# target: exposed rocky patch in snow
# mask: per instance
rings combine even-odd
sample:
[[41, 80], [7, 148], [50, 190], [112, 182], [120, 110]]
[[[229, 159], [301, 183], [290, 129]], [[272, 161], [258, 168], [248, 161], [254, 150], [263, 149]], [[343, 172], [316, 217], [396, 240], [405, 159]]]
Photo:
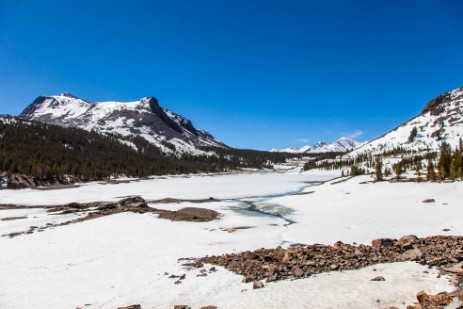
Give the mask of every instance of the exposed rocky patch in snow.
[[[458, 283], [463, 282], [463, 270], [459, 261], [463, 261], [463, 236], [437, 236], [418, 239], [415, 235], [402, 236], [399, 240], [386, 238], [373, 240], [371, 246], [365, 245], [353, 245], [337, 242], [333, 245], [298, 245], [285, 249], [281, 247], [274, 249], [261, 249], [250, 252], [228, 254], [197, 259], [197, 263], [207, 263], [224, 267], [244, 277], [243, 282], [252, 282], [258, 280], [263, 280], [267, 282], [307, 277], [320, 273], [337, 270], [348, 270], [361, 268], [375, 264], [396, 262], [415, 261], [422, 265], [437, 266], [445, 268], [449, 265], [457, 265], [460, 269], [458, 276]], [[384, 281], [384, 277], [375, 277], [371, 281]]]

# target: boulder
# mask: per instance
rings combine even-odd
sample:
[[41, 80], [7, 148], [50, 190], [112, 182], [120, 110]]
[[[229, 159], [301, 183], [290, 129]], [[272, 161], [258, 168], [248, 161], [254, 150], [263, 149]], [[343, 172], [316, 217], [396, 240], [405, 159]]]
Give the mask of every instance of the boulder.
[[402, 260], [410, 260], [414, 261], [419, 260], [422, 258], [423, 254], [421, 250], [419, 249], [408, 249], [410, 250], [406, 250], [401, 256]]
[[264, 288], [265, 286], [263, 282], [261, 281], [254, 281], [253, 284], [253, 289], [257, 289]]
[[408, 235], [400, 238], [395, 244], [395, 246], [399, 247], [406, 250], [413, 248], [413, 244], [417, 243], [419, 240], [417, 236], [415, 235]]
[[131, 197], [120, 200], [118, 203], [121, 207], [127, 208], [142, 207], [148, 207], [148, 206], [143, 198], [139, 196], [133, 196], [135, 197]]
[[303, 277], [305, 273], [304, 272], [301, 268], [297, 267], [295, 269], [294, 268], [292, 272], [294, 276], [295, 277]]
[[381, 239], [376, 239], [372, 241], [372, 247], [376, 249], [378, 249], [382, 247], [389, 247], [394, 245], [394, 241], [392, 239], [386, 238], [379, 238]]

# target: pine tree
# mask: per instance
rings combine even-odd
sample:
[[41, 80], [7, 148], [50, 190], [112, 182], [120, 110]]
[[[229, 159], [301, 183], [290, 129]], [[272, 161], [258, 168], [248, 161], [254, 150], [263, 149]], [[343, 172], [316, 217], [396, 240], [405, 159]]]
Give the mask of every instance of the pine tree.
[[375, 159], [375, 171], [376, 181], [382, 181], [383, 179], [382, 169], [383, 165], [382, 161], [380, 157], [381, 156], [376, 156]]
[[438, 163], [437, 167], [439, 172], [439, 177], [443, 180], [444, 180], [449, 177], [451, 160], [451, 149], [448, 143], [443, 142], [441, 145], [440, 150], [440, 154]]
[[410, 143], [414, 141], [417, 135], [418, 131], [416, 127], [416, 126], [412, 128], [414, 129], [412, 129], [408, 138], [408, 142]]
[[454, 159], [452, 159], [450, 166], [449, 173], [449, 177], [451, 180], [455, 180], [457, 177], [457, 170], [458, 172], [457, 161]]
[[388, 167], [387, 166], [384, 170], [384, 176], [387, 177], [391, 176], [392, 174], [392, 172], [390, 168]]
[[428, 159], [427, 170], [427, 180], [430, 181], [436, 181], [436, 175], [434, 165], [432, 160], [430, 159]]
[[421, 169], [422, 167], [421, 160], [417, 160], [416, 164], [415, 165], [415, 169], [417, 177], [417, 182], [420, 182], [421, 180]]
[[399, 162], [393, 165], [393, 168], [396, 175], [396, 179], [398, 180], [400, 179], [400, 175], [404, 172], [402, 163], [400, 160]]

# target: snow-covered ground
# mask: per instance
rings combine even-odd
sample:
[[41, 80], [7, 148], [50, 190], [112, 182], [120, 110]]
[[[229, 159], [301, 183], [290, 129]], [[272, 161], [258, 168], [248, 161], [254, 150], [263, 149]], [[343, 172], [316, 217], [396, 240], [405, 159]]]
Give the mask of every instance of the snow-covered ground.
[[[310, 244], [316, 242], [330, 244], [339, 240], [345, 242], [370, 243], [372, 239], [385, 237], [396, 238], [409, 234], [415, 234], [420, 237], [432, 235], [463, 235], [463, 227], [461, 223], [463, 191], [463, 182], [445, 183], [392, 183], [386, 182], [374, 183], [368, 182], [373, 180], [372, 176], [358, 176], [347, 181], [332, 185], [330, 183], [339, 181], [333, 181], [324, 185], [307, 189], [315, 192], [309, 195], [291, 196], [272, 199], [267, 201], [296, 209], [288, 218], [302, 224], [295, 224], [290, 226], [283, 237], [289, 241]], [[435, 203], [422, 203], [427, 199], [434, 199]], [[449, 232], [442, 231], [449, 228]]]
[[[424, 273], [425, 267], [412, 263], [378, 265], [360, 270], [328, 273], [294, 281], [282, 281], [269, 284], [263, 289], [255, 290], [248, 284], [241, 283], [241, 277], [221, 268], [205, 277], [196, 277], [200, 270], [183, 268], [178, 258], [237, 252], [294, 243], [320, 243], [331, 244], [338, 240], [346, 242], [370, 243], [372, 239], [380, 237], [396, 237], [412, 233], [422, 236], [441, 234], [463, 234], [463, 227], [457, 223], [463, 214], [463, 209], [458, 203], [463, 194], [463, 183], [436, 184], [392, 183], [360, 184], [371, 179], [367, 176], [358, 177], [334, 185], [332, 181], [319, 186], [310, 186], [313, 181], [325, 181], [340, 174], [313, 171], [306, 173], [275, 173], [160, 178], [136, 182], [106, 185], [94, 183], [71, 189], [0, 191], [0, 203], [33, 204], [49, 205], [72, 202], [113, 201], [129, 195], [140, 195], [148, 201], [162, 198], [199, 199], [213, 197], [221, 200], [203, 204], [182, 203], [176, 204], [156, 204], [157, 208], [176, 209], [187, 206], [205, 207], [219, 211], [222, 215], [220, 219], [208, 222], [174, 222], [158, 218], [153, 214], [122, 213], [12, 238], [0, 237], [0, 308], [114, 308], [131, 304], [141, 304], [143, 308], [172, 308], [176, 304], [189, 304], [193, 309], [213, 304], [221, 308], [382, 308], [412, 303], [418, 290], [434, 293], [452, 289], [446, 279], [437, 277], [435, 272]], [[24, 210], [0, 210], [0, 235], [16, 229], [24, 229], [31, 223], [26, 220], [43, 220], [44, 211], [39, 209]], [[246, 201], [270, 212], [278, 212], [297, 223], [289, 225], [282, 218], [254, 213], [246, 210]], [[177, 279], [168, 278], [170, 274], [187, 276], [180, 284], [173, 284]], [[26, 215], [27, 218], [3, 222], [1, 218]], [[309, 194], [280, 196], [286, 192], [301, 192], [315, 191]], [[387, 279], [383, 282], [373, 282], [369, 280], [379, 275]], [[437, 202], [426, 204], [421, 201], [433, 197]], [[446, 227], [450, 232], [441, 232]], [[248, 228], [231, 230], [238, 227]]]
[[336, 177], [341, 173], [337, 171], [331, 172], [319, 172], [315, 171], [305, 175], [295, 171], [290, 173], [272, 173], [268, 172], [221, 175], [180, 176], [158, 177], [148, 180], [133, 181], [129, 183], [122, 183], [113, 185], [94, 182], [85, 184], [77, 188], [54, 190], [42, 190], [26, 189], [18, 191], [12, 190], [5, 190], [0, 193], [0, 204], [7, 204], [11, 203], [23, 205], [52, 205], [73, 202], [111, 201], [116, 201], [130, 195], [139, 195], [148, 200], [153, 200], [165, 198], [188, 199], [206, 199], [211, 197], [219, 199], [241, 198], [251, 196], [269, 195], [275, 193], [281, 193], [296, 190], [308, 184], [304, 182], [316, 180], [323, 181]]

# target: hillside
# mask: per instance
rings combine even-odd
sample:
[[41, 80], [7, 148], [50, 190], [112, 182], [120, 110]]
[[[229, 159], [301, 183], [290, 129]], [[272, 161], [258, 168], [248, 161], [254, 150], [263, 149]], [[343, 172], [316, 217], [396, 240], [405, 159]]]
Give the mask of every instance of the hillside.
[[98, 180], [110, 177], [127, 176], [140, 177], [154, 175], [199, 173], [204, 172], [222, 172], [247, 167], [257, 168], [270, 167], [273, 163], [284, 162], [289, 155], [256, 151], [225, 148], [209, 148], [202, 152], [207, 153], [215, 152], [213, 155], [189, 155], [185, 154], [180, 157], [165, 154], [157, 147], [138, 136], [124, 137], [106, 134], [70, 127], [63, 127], [55, 125], [3, 116], [0, 120], [0, 174], [21, 174], [34, 177], [36, 181], [62, 182]]
[[462, 157], [463, 145], [463, 87], [459, 88], [445, 93], [427, 103], [419, 115], [402, 124], [386, 134], [345, 155], [333, 158], [308, 161], [303, 168], [307, 170], [319, 168], [330, 170], [340, 170], [341, 174], [354, 176], [374, 172], [376, 181], [387, 178], [399, 181], [402, 176], [415, 179], [417, 181], [427, 180], [436, 181], [463, 179], [463, 161]]
[[463, 136], [463, 87], [447, 92], [437, 97], [426, 104], [421, 113], [410, 120], [404, 123], [382, 136], [353, 151], [348, 155], [353, 156], [363, 153], [379, 154], [391, 151], [397, 148], [402, 148], [408, 151], [420, 152], [421, 151], [438, 151], [441, 144], [444, 141], [454, 148], [459, 145], [459, 141]]

